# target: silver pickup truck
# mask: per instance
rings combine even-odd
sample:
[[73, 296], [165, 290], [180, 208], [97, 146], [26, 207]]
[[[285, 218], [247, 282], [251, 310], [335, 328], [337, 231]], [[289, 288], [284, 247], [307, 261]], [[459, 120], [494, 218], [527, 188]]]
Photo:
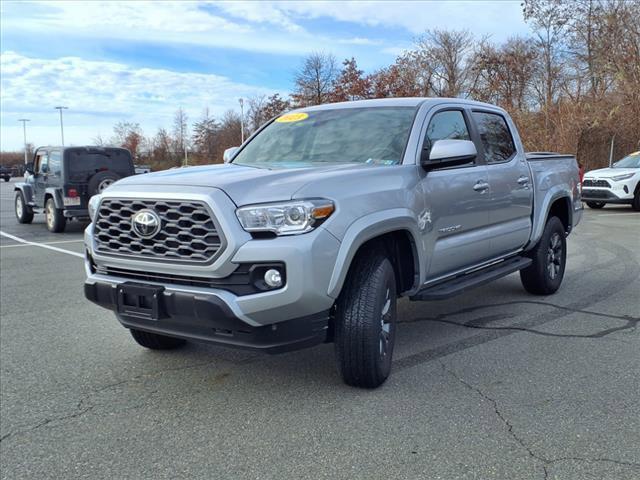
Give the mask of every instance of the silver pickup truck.
[[577, 163], [572, 156], [547, 153], [526, 154], [513, 121], [504, 110], [488, 104], [457, 99], [409, 98], [359, 101], [304, 108], [276, 117], [238, 148], [225, 152], [225, 164], [173, 170], [124, 178], [90, 200], [91, 225], [85, 231], [86, 259], [85, 295], [89, 300], [113, 311], [139, 344], [150, 349], [174, 349], [189, 339], [274, 353], [334, 341], [339, 373], [348, 385], [372, 388], [382, 384], [390, 373], [396, 329], [398, 296], [423, 301], [442, 299], [518, 271], [527, 292], [546, 296], [559, 289], [565, 270], [567, 236], [581, 219], [582, 207]]

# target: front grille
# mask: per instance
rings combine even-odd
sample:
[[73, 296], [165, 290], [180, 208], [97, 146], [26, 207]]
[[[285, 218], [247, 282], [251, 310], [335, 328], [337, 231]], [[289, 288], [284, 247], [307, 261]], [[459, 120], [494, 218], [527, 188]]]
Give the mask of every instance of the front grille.
[[[104, 199], [100, 205], [94, 225], [95, 250], [100, 254], [134, 256], [138, 258], [176, 262], [207, 263], [213, 260], [221, 251], [224, 245], [224, 239], [213, 217], [204, 203], [196, 201], [176, 201], [129, 199]], [[153, 210], [160, 218], [161, 224], [159, 232], [151, 238], [142, 238], [132, 230], [132, 216], [143, 209]]]
[[609, 188], [611, 187], [608, 181], [604, 180], [599, 180], [585, 179], [583, 182], [583, 186], [586, 187], [602, 187]]
[[611, 193], [607, 191], [599, 190], [583, 190], [582, 195], [582, 199], [601, 199], [618, 198]]

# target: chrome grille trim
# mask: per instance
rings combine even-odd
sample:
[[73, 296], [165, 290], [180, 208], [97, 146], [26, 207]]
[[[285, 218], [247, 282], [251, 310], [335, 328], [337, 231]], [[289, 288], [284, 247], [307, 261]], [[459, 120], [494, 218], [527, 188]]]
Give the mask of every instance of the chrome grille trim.
[[[189, 200], [173, 200], [122, 198], [106, 198], [101, 201], [93, 226], [94, 246], [96, 254], [115, 256], [136, 257], [136, 259], [177, 263], [208, 264], [214, 261], [224, 250], [226, 242], [218, 223], [207, 204], [201, 201]], [[150, 209], [156, 212], [161, 220], [161, 229], [153, 238], [147, 239], [139, 237], [132, 229], [131, 219], [134, 214], [143, 209]]]

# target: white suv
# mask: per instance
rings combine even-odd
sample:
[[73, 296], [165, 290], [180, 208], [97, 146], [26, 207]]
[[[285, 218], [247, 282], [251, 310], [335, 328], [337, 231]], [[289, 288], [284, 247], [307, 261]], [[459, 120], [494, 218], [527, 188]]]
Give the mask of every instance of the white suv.
[[582, 198], [590, 208], [599, 209], [608, 203], [623, 204], [631, 204], [634, 210], [640, 211], [640, 151], [630, 154], [612, 165], [612, 167], [590, 171], [585, 174], [582, 185]]

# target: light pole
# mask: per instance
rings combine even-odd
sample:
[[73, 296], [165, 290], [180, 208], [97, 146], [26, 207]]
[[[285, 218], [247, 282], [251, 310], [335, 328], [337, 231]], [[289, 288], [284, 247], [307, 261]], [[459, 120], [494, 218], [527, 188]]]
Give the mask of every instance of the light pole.
[[26, 122], [30, 121], [30, 119], [22, 118], [24, 119], [19, 119], [18, 121], [23, 123], [23, 130], [24, 150], [24, 160], [25, 166], [28, 162], [27, 148], [26, 131]]
[[68, 109], [68, 107], [64, 106], [56, 106], [55, 109], [59, 110], [60, 117], [60, 121], [61, 135], [62, 146], [64, 146], [64, 138], [63, 121], [63, 117], [62, 113], [63, 109]]
[[244, 143], [244, 122], [243, 103], [243, 98], [239, 98], [239, 102], [241, 111], [241, 143]]

